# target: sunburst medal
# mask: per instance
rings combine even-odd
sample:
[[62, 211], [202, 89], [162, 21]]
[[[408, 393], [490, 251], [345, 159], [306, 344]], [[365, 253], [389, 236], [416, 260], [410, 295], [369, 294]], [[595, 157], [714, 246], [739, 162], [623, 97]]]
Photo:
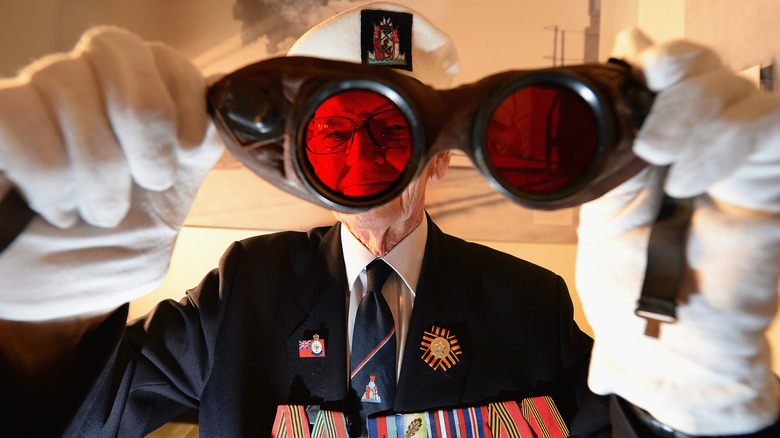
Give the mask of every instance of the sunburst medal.
[[428, 331], [424, 332], [423, 339], [421, 343], [422, 359], [435, 370], [439, 369], [446, 371], [460, 361], [458, 357], [462, 352], [456, 337], [448, 330], [434, 326]]

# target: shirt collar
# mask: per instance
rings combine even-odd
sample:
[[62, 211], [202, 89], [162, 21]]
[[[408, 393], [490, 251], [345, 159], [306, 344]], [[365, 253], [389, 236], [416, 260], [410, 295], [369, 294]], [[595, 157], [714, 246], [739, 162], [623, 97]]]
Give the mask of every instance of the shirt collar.
[[[415, 293], [419, 277], [427, 239], [428, 225], [425, 216], [420, 224], [405, 238], [394, 247], [383, 259], [394, 268], [412, 292]], [[341, 240], [348, 283], [352, 289], [366, 265], [372, 261], [375, 257], [355, 236], [350, 233], [347, 227], [342, 224], [341, 229]]]

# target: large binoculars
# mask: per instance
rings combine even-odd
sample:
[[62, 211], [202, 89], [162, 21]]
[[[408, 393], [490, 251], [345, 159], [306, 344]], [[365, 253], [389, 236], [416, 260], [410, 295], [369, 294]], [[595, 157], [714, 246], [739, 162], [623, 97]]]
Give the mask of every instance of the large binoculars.
[[633, 140], [652, 104], [653, 94], [631, 75], [630, 66], [620, 61], [537, 70], [502, 72], [453, 89], [437, 90], [395, 69], [304, 57], [282, 57], [255, 63], [225, 76], [208, 90], [209, 111], [230, 152], [252, 171], [287, 192], [333, 210], [345, 212], [361, 212], [394, 199], [417, 177], [430, 159], [443, 150], [458, 149], [467, 155], [492, 186], [518, 204], [534, 209], [554, 209], [573, 206], [595, 199], [637, 173], [646, 164], [631, 152]]

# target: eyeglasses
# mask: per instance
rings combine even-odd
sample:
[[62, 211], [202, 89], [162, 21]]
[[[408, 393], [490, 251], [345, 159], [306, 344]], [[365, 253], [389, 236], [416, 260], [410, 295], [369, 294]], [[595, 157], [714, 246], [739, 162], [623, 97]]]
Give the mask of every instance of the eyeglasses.
[[325, 116], [312, 118], [307, 126], [305, 138], [307, 150], [315, 154], [324, 155], [345, 152], [352, 144], [356, 130], [366, 127], [372, 141], [377, 147], [387, 149], [399, 149], [411, 147], [411, 134], [406, 119], [398, 109], [387, 109], [372, 115], [364, 120], [357, 122], [348, 117], [342, 116]]
[[[542, 210], [568, 207], [592, 200], [636, 174], [646, 164], [631, 152], [632, 141], [651, 105], [653, 94], [631, 76], [629, 66], [616, 62], [528, 71], [510, 71], [491, 75], [479, 81], [448, 90], [437, 90], [392, 69], [304, 57], [285, 57], [259, 62], [227, 75], [209, 89], [209, 110], [230, 152], [252, 171], [289, 193], [334, 210], [353, 213], [375, 207], [398, 196], [436, 154], [447, 149], [457, 149], [469, 156], [478, 170], [499, 191], [521, 205]], [[364, 126], [380, 152], [389, 156], [399, 143], [406, 152], [394, 163], [395, 171], [373, 189], [355, 194], [328, 179], [348, 172], [325, 159], [346, 153]], [[367, 99], [382, 99], [387, 105], [382, 110], [360, 115], [332, 113], [320, 114], [336, 100], [358, 104]], [[357, 90], [365, 97], [358, 100], [349, 96]], [[374, 175], [367, 169], [362, 169], [364, 175]]]

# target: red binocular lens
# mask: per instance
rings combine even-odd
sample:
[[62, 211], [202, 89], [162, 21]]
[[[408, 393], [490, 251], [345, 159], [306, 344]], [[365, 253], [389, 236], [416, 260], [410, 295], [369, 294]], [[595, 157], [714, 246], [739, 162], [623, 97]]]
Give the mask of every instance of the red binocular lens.
[[632, 176], [646, 164], [631, 153], [631, 143], [652, 102], [652, 94], [631, 76], [629, 67], [619, 62], [530, 71], [514, 71], [495, 74], [475, 83], [448, 90], [436, 90], [391, 69], [316, 59], [289, 57], [260, 62], [226, 76], [211, 88], [209, 95], [210, 111], [230, 151], [245, 165], [280, 188], [331, 209], [349, 212], [368, 209], [393, 199], [416, 177], [429, 159], [442, 150], [457, 149], [465, 152], [491, 184], [515, 202], [532, 208], [551, 209], [576, 205], [593, 199]]

